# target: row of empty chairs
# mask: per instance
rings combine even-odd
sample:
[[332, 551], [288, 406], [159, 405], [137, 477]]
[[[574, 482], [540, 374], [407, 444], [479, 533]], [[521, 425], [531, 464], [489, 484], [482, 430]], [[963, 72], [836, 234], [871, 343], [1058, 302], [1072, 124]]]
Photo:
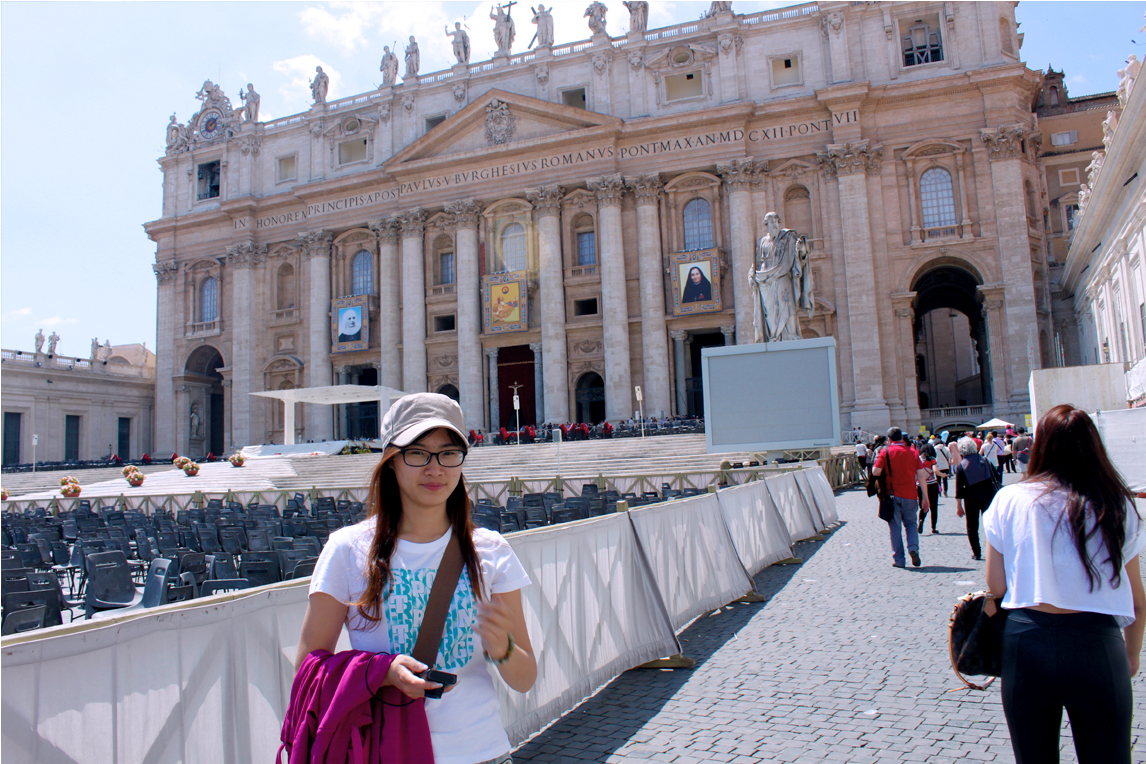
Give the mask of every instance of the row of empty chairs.
[[481, 499], [473, 505], [474, 525], [503, 533], [507, 533], [565, 523], [615, 513], [618, 502], [624, 500], [630, 508], [703, 493], [699, 488], [675, 489], [664, 483], [660, 492], [628, 493], [623, 494], [612, 490], [600, 490], [596, 482], [582, 485], [582, 496], [564, 498], [560, 492], [528, 493], [520, 497], [508, 497], [504, 506], [488, 499]]

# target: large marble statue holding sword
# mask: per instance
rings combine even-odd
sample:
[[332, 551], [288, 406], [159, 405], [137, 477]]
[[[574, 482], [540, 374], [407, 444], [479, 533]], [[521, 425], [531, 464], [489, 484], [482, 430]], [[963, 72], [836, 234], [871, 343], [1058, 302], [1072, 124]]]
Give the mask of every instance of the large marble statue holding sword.
[[749, 274], [753, 298], [754, 342], [773, 342], [801, 339], [798, 311], [803, 308], [809, 317], [814, 313], [814, 288], [807, 238], [790, 229], [782, 229], [779, 214], [770, 211], [764, 218], [766, 231], [759, 241], [754, 264]]

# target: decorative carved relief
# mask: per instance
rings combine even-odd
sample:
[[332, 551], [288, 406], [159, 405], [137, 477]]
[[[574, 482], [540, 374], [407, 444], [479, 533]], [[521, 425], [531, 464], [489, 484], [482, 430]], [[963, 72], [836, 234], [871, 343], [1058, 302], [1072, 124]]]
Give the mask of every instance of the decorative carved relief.
[[535, 75], [538, 83], [542, 85], [546, 84], [549, 79], [549, 69], [548, 65], [543, 64], [536, 67], [535, 71]]
[[379, 118], [382, 123], [385, 124], [389, 122], [391, 115], [391, 105], [388, 101], [379, 105], [378, 112]]
[[601, 340], [584, 340], [572, 343], [572, 349], [576, 354], [585, 355], [600, 354], [603, 350], [603, 344]]
[[981, 129], [980, 134], [989, 151], [988, 157], [990, 161], [1018, 158], [1021, 154], [1022, 148], [1022, 141], [1026, 132], [1026, 128], [1020, 124], [1005, 125], [992, 129]]
[[620, 174], [616, 174], [586, 181], [588, 188], [596, 194], [599, 206], [617, 206], [621, 204], [624, 188], [624, 183]]
[[456, 101], [460, 103], [465, 101], [467, 94], [467, 88], [465, 83], [457, 83], [453, 89], [453, 95]]
[[153, 264], [153, 271], [159, 284], [166, 284], [171, 282], [176, 276], [180, 266], [174, 261], [166, 261]]
[[826, 147], [826, 151], [816, 153], [817, 161], [827, 178], [832, 179], [840, 175], [849, 175], [862, 172], [873, 175], [880, 173], [883, 151], [883, 147], [871, 147], [865, 139], [855, 143], [833, 144]]
[[250, 243], [246, 243], [238, 245], [230, 245], [227, 250], [227, 264], [237, 269], [242, 268], [254, 268], [261, 264], [265, 259], [268, 247], [264, 245], [257, 246]]
[[423, 234], [426, 217], [425, 212], [420, 208], [401, 213], [397, 216], [397, 220], [401, 228], [403, 238], [414, 237], [419, 237]]
[[245, 156], [252, 154], [258, 156], [261, 144], [261, 139], [256, 136], [250, 136], [240, 141], [240, 152]]
[[481, 206], [476, 200], [472, 199], [455, 201], [445, 206], [446, 212], [452, 215], [455, 223], [459, 228], [476, 228], [482, 210]]
[[408, 114], [412, 114], [415, 103], [415, 97], [413, 93], [406, 93], [402, 99], [402, 107]]
[[559, 215], [564, 191], [563, 187], [558, 185], [540, 187], [526, 193], [526, 197], [533, 206], [538, 217], [549, 215]]
[[398, 221], [392, 218], [382, 218], [378, 220], [370, 222], [368, 226], [378, 237], [381, 244], [397, 245], [398, 237], [399, 226]]
[[490, 145], [502, 145], [509, 142], [515, 133], [517, 118], [511, 112], [508, 104], [497, 99], [492, 99], [486, 107], [485, 130], [486, 141]]
[[638, 205], [657, 203], [663, 186], [659, 173], [654, 173], [626, 178], [626, 184], [633, 193]]
[[609, 67], [610, 57], [604, 53], [596, 53], [593, 57], [593, 66], [598, 75], [604, 75]]
[[717, 163], [717, 171], [722, 177], [731, 191], [742, 191], [749, 190], [750, 185], [760, 181], [761, 170], [752, 159], [738, 159], [726, 164]]
[[447, 369], [456, 368], [459, 357], [455, 354], [435, 356], [433, 364], [436, 368]]
[[302, 254], [304, 259], [308, 260], [312, 257], [330, 257], [333, 233], [319, 229], [298, 234], [294, 242]]
[[643, 54], [639, 51], [634, 51], [629, 53], [628, 60], [630, 67], [635, 71], [639, 70], [643, 64]]

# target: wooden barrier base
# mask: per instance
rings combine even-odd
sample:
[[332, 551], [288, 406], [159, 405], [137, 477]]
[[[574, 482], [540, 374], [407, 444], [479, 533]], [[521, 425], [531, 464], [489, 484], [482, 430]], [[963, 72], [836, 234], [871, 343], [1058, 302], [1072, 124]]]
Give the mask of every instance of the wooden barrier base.
[[680, 654], [676, 654], [665, 658], [659, 659], [648, 662], [635, 667], [639, 669], [664, 669], [693, 668], [696, 664], [695, 660], [684, 656]]
[[803, 564], [804, 560], [801, 558], [795, 557], [791, 557], [772, 563], [775, 565], [790, 565]]

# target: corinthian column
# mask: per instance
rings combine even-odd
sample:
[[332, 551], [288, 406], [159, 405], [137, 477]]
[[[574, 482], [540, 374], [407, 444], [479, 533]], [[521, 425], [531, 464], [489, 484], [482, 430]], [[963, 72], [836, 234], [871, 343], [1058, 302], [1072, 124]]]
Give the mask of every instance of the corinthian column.
[[175, 297], [176, 277], [180, 268], [173, 259], [152, 265], [156, 276], [158, 289], [156, 368], [156, 404], [153, 424], [154, 432], [153, 453], [166, 454], [174, 452], [184, 453], [187, 449], [177, 450], [175, 390], [173, 379], [175, 375], [174, 355], [175, 319], [178, 309]]
[[[848, 144], [832, 144], [816, 156], [828, 180], [837, 179], [841, 219], [849, 226], [843, 238], [843, 252], [849, 320], [852, 328], [850, 362], [856, 401], [851, 423], [872, 431], [880, 431], [890, 426], [890, 415], [883, 388], [881, 352], [877, 306], [881, 301], [876, 289], [866, 181], [867, 174], [879, 175], [883, 148], [869, 146], [866, 140]], [[843, 368], [849, 367], [845, 359]]]
[[638, 260], [642, 338], [642, 355], [644, 375], [644, 396], [647, 411], [667, 413], [670, 409], [670, 390], [668, 364], [669, 356], [667, 338], [659, 213], [659, 201], [662, 185], [659, 174], [654, 173], [627, 179], [627, 184], [634, 194], [636, 201], [638, 236]]
[[621, 207], [624, 185], [620, 174], [587, 181], [587, 186], [597, 194], [599, 215], [601, 274], [605, 368], [606, 418], [614, 422], [627, 418], [633, 409], [632, 402], [629, 337], [626, 279], [622, 235]]
[[482, 353], [480, 337], [480, 281], [478, 257], [478, 218], [482, 208], [474, 199], [456, 201], [446, 207], [446, 211], [452, 214], [457, 225], [456, 244], [456, 274], [458, 363], [460, 402], [466, 421], [471, 428], [477, 428], [484, 419]]
[[538, 389], [539, 401], [544, 399], [545, 421], [555, 424], [570, 421], [568, 408], [567, 347], [565, 324], [565, 301], [560, 230], [560, 205], [564, 189], [560, 186], [547, 186], [528, 193], [527, 197], [534, 207], [538, 233], [539, 255], [539, 273], [542, 343], [541, 367], [544, 389]]
[[[332, 373], [330, 357], [331, 341], [331, 327], [329, 315], [331, 304], [331, 288], [330, 265], [332, 234], [324, 230], [316, 230], [300, 234], [296, 241], [307, 263], [309, 287], [308, 306], [308, 350], [306, 376], [307, 387], [332, 386]], [[306, 438], [316, 441], [333, 438], [333, 407], [322, 405], [305, 407]]]
[[401, 260], [403, 299], [402, 322], [403, 366], [403, 390], [408, 393], [427, 391], [427, 361], [425, 343], [426, 338], [424, 249], [423, 240], [425, 217], [423, 210], [416, 209], [401, 214], [398, 218], [401, 228]]
[[[898, 376], [901, 386], [901, 393], [906, 413], [906, 426], [908, 431], [916, 431], [922, 420], [919, 404], [918, 383], [915, 360], [914, 303], [917, 292], [907, 292], [890, 295], [896, 319], [895, 339], [897, 351]], [[931, 405], [937, 405], [934, 400]]]
[[250, 243], [228, 246], [227, 263], [232, 272], [231, 306], [232, 366], [232, 441], [227, 448], [241, 448], [254, 442], [253, 437], [262, 442], [262, 434], [257, 432], [258, 412], [253, 409], [250, 393], [255, 391], [254, 375], [256, 344], [259, 329], [253, 324], [252, 305], [256, 303], [256, 289], [254, 281], [254, 269], [264, 261], [267, 250], [266, 244], [258, 248]]
[[401, 340], [398, 247], [399, 222], [392, 219], [382, 219], [370, 224], [370, 228], [377, 234], [379, 242], [379, 273], [380, 277], [379, 314], [379, 334], [380, 356], [379, 383], [384, 386], [396, 389], [402, 389], [401, 359], [398, 349]]
[[750, 344], [754, 338], [752, 294], [748, 283], [749, 271], [754, 267], [755, 247], [751, 192], [751, 187], [758, 179], [757, 169], [751, 159], [740, 159], [727, 164], [718, 164], [717, 169], [726, 182], [729, 194], [729, 215], [731, 234], [731, 251], [736, 334], [738, 344]]
[[484, 350], [489, 362], [489, 413], [490, 419], [489, 430], [492, 433], [500, 428], [500, 395], [498, 375], [498, 357], [499, 349], [495, 347]]

